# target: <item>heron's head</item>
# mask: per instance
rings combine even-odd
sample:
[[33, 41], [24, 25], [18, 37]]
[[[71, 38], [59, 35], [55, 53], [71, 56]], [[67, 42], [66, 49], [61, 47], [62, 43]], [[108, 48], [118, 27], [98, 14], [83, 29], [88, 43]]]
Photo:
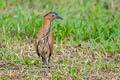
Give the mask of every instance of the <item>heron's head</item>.
[[49, 19], [51, 21], [55, 20], [56, 19], [64, 20], [63, 19], [63, 18], [59, 16], [58, 15], [58, 14], [54, 12], [51, 12], [47, 13], [45, 16], [44, 14], [44, 18]]

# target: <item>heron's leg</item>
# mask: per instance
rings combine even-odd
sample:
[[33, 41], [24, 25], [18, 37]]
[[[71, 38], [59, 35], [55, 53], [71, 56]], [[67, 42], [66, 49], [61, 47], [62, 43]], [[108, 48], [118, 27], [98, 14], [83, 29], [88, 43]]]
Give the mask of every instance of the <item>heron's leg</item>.
[[42, 71], [42, 66], [43, 62], [42, 61], [42, 57], [40, 55], [40, 68]]
[[49, 57], [47, 57], [46, 60], [47, 69], [46, 71], [48, 74], [48, 67]]

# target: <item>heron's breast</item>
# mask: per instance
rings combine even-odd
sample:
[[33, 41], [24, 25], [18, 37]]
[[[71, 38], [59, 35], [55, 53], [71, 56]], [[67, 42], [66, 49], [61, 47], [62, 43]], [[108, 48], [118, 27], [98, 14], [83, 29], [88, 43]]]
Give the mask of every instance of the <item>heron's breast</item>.
[[49, 44], [48, 39], [48, 37], [44, 37], [44, 38], [39, 39], [39, 47], [38, 45], [39, 51], [41, 54], [50, 52]]

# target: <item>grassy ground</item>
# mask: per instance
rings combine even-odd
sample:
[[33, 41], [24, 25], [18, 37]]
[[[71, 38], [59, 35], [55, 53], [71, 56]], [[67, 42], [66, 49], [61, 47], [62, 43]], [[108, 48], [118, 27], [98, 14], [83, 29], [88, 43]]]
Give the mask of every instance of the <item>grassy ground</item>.
[[[120, 0], [114, 0], [114, 2], [111, 0], [54, 0], [0, 0], [0, 80], [19, 80], [17, 79], [24, 80], [26, 79], [31, 80], [41, 79], [47, 80], [120, 80]], [[58, 20], [53, 22], [52, 31], [55, 41], [54, 49], [54, 53], [51, 58], [49, 74], [47, 74], [43, 71], [40, 70], [40, 62], [38, 57], [36, 53], [35, 54], [34, 41], [35, 37], [42, 24], [43, 15], [51, 11], [55, 11], [65, 20], [61, 21]]]

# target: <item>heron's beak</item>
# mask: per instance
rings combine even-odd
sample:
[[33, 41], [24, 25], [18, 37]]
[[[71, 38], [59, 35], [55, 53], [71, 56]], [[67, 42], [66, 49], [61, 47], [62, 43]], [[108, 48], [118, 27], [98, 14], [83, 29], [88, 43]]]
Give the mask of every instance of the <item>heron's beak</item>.
[[63, 18], [59, 16], [57, 16], [56, 19], [60, 19], [63, 20]]

